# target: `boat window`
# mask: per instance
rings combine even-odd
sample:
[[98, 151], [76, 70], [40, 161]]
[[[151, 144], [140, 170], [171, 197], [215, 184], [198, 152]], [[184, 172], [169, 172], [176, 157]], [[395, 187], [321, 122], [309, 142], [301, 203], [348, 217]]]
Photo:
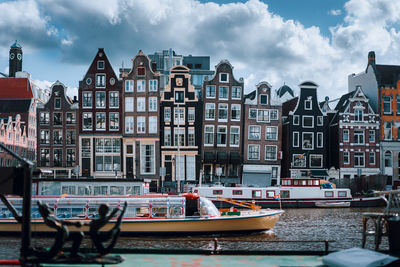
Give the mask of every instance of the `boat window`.
[[57, 207], [57, 213], [56, 213], [58, 218], [81, 218], [81, 219], [86, 217], [86, 208], [81, 205], [61, 205]]
[[107, 195], [108, 187], [109, 186], [94, 186], [94, 195]]
[[36, 207], [32, 207], [31, 211], [31, 215], [32, 219], [37, 219], [42, 217], [40, 213], [39, 212], [38, 208]]
[[136, 216], [135, 217], [145, 218], [149, 217], [150, 213], [149, 208], [147, 207], [136, 207], [135, 214]]
[[280, 197], [283, 198], [290, 198], [290, 191], [286, 190], [281, 190], [280, 193]]
[[310, 187], [311, 186], [313, 182], [312, 180], [308, 180], [307, 183]]
[[325, 197], [333, 197], [333, 191], [325, 191]]
[[90, 206], [88, 212], [88, 218], [93, 219], [99, 218], [98, 209], [99, 205], [95, 205], [97, 206]]
[[184, 218], [184, 210], [182, 206], [172, 206], [172, 208], [171, 206], [169, 210], [170, 216], [170, 217], [175, 218], [180, 217]]
[[345, 191], [338, 191], [338, 197], [347, 197], [347, 192]]
[[292, 181], [291, 180], [287, 180], [287, 184], [290, 185], [292, 184]]
[[294, 180], [294, 185], [298, 185], [299, 180], [298, 182], [298, 180]]
[[167, 207], [153, 207], [152, 210], [152, 217], [167, 217]]
[[213, 195], [222, 195], [223, 193], [223, 191], [221, 190], [213, 190]]
[[275, 195], [275, 191], [266, 191], [266, 197], [269, 198], [273, 198]]
[[127, 186], [126, 189], [126, 194], [133, 195], [140, 195], [140, 186]]
[[306, 185], [307, 181], [305, 180], [301, 180], [301, 184], [304, 185]]
[[74, 195], [76, 195], [76, 186], [62, 186], [61, 194]]
[[91, 190], [90, 186], [78, 186], [78, 195], [91, 195]]
[[261, 190], [252, 190], [252, 197], [255, 198], [261, 198]]
[[232, 193], [234, 195], [242, 195], [243, 193], [243, 191], [241, 190], [233, 190]]
[[287, 180], [282, 180], [282, 185], [287, 185]]
[[124, 193], [124, 187], [122, 186], [110, 186], [110, 195], [123, 195]]
[[209, 199], [200, 197], [200, 216], [202, 217], [217, 216], [219, 215], [219, 211], [218, 210], [215, 206]]
[[314, 180], [313, 183], [315, 185], [319, 185], [319, 180]]

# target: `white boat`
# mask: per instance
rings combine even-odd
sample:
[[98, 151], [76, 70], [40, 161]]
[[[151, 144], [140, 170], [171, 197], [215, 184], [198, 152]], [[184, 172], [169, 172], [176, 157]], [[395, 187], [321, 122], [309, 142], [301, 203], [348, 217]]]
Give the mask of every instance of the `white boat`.
[[348, 201], [338, 201], [340, 202], [332, 201], [320, 201], [315, 203], [316, 207], [325, 208], [339, 208], [350, 207], [351, 205], [352, 204]]
[[[37, 201], [48, 204], [54, 211], [54, 216], [60, 219], [71, 221], [89, 221], [98, 216], [97, 209], [103, 203], [110, 205], [110, 209], [123, 205], [126, 200], [128, 205], [121, 226], [121, 234], [210, 234], [232, 232], [254, 232], [272, 229], [283, 211], [266, 209], [249, 211], [238, 213], [234, 216], [222, 215], [211, 201], [195, 194], [187, 194], [183, 196], [169, 196], [165, 195], [116, 197], [112, 196], [92, 197], [85, 196], [79, 197], [74, 196], [54, 197], [32, 197], [32, 231], [46, 233], [54, 230], [46, 226], [38, 211]], [[0, 233], [19, 233], [22, 227], [14, 218], [6, 206], [0, 204]], [[22, 210], [22, 198], [8, 197], [9, 202], [18, 210]], [[81, 227], [69, 226], [71, 231], [89, 231], [88, 226]], [[113, 226], [113, 220], [103, 230], [110, 230]]]
[[258, 205], [264, 208], [308, 208], [317, 207], [316, 202], [341, 202], [350, 203], [350, 207], [369, 207], [386, 205], [384, 201], [381, 197], [352, 197], [350, 189], [346, 188], [337, 188], [332, 184], [324, 180], [308, 178], [301, 179], [293, 178], [282, 178], [280, 186], [262, 187], [251, 187], [247, 186], [241, 187], [226, 187], [221, 185], [194, 187], [192, 192], [197, 193], [201, 196], [206, 197], [213, 201], [218, 208], [226, 208], [232, 205], [218, 198], [219, 197], [241, 201]]

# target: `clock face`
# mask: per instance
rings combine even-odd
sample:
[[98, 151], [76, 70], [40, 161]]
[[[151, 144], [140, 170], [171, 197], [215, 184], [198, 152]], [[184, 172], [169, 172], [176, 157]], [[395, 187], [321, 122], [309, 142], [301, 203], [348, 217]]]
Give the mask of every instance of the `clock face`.
[[11, 60], [14, 59], [14, 53], [12, 53], [11, 52], [10, 57]]
[[22, 56], [19, 52], [17, 55], [18, 60], [21, 60], [22, 58]]

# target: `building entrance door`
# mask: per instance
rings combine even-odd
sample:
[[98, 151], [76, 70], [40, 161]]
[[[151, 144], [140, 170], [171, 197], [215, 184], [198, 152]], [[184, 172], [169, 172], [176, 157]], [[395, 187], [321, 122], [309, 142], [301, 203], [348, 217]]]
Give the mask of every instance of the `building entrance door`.
[[91, 162], [90, 158], [82, 158], [82, 176], [87, 177], [89, 177], [91, 175], [90, 172], [90, 166]]
[[127, 178], [134, 178], [133, 165], [133, 157], [127, 157], [126, 160], [126, 166], [127, 174], [126, 172]]

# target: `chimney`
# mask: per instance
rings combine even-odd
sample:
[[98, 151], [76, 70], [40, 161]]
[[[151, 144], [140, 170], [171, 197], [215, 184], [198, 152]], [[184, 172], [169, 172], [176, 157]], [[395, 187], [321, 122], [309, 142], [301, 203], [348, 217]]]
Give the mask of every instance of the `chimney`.
[[74, 96], [73, 101], [73, 103], [77, 103], [78, 102], [77, 97], [78, 96]]
[[375, 53], [374, 51], [370, 51], [368, 54], [368, 65], [375, 65]]

